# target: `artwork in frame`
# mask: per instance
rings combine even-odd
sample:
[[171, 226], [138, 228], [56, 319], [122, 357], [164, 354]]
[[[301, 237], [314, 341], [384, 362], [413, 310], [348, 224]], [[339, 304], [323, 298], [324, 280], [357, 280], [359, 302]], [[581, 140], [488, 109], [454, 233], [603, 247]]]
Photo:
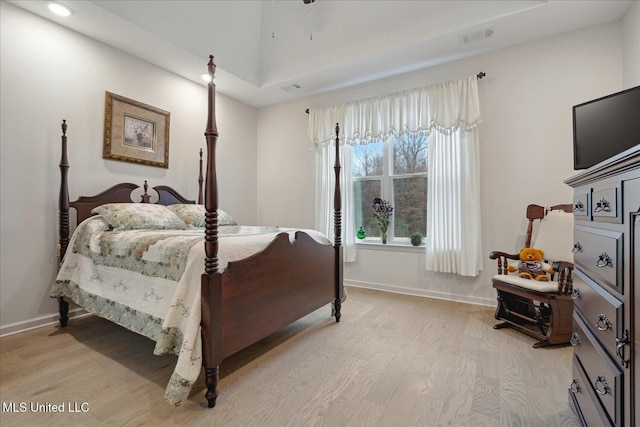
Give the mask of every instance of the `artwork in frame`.
[[104, 137], [103, 158], [131, 162], [153, 166], [168, 168], [169, 152], [169, 138], [170, 112], [106, 91], [105, 96], [105, 114]]

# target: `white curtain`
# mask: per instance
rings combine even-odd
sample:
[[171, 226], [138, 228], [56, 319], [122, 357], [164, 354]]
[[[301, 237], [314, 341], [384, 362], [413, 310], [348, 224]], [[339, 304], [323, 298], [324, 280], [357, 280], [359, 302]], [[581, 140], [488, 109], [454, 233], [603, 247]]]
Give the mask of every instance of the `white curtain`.
[[[482, 269], [480, 216], [478, 138], [477, 127], [481, 121], [476, 75], [462, 79], [352, 102], [323, 109], [311, 110], [309, 115], [308, 136], [313, 148], [321, 152], [335, 140], [334, 128], [337, 122], [342, 126], [342, 142], [349, 145], [411, 132], [430, 133], [429, 144], [426, 255], [426, 266], [428, 270], [474, 276]], [[342, 219], [349, 218], [351, 223], [343, 228], [344, 235], [353, 237], [355, 233], [353, 220], [353, 194], [346, 194], [347, 202]], [[330, 180], [327, 167], [318, 167], [318, 182], [323, 183]], [[342, 176], [352, 178], [352, 164], [346, 158]], [[319, 161], [331, 161], [326, 156], [318, 154]], [[352, 192], [352, 185], [345, 182], [344, 189], [348, 187]], [[350, 251], [348, 242], [344, 250]], [[319, 229], [328, 232], [326, 228]]]
[[437, 131], [432, 132], [429, 141], [427, 203], [426, 256], [425, 269], [433, 271], [459, 274], [466, 276], [477, 276], [482, 268], [479, 181], [479, 168], [477, 131], [469, 132], [460, 129], [449, 134], [444, 134]]

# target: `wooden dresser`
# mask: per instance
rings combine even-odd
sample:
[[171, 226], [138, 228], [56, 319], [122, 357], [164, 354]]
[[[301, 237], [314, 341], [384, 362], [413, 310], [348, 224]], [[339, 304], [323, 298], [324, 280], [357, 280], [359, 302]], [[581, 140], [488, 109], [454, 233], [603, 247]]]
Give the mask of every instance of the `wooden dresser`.
[[573, 364], [573, 379], [568, 391], [570, 403], [583, 425], [594, 426], [640, 426], [640, 380], [638, 374], [640, 367], [640, 327], [638, 320], [640, 285], [640, 144], [566, 180], [574, 190], [574, 288], [572, 296], [574, 303], [572, 344], [574, 349]]

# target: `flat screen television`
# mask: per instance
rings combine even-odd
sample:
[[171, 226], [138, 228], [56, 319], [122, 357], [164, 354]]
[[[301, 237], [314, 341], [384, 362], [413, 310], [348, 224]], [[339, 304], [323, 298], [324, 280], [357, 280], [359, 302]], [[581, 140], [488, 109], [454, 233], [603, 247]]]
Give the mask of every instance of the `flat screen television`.
[[574, 106], [573, 111], [573, 132], [574, 166], [575, 170], [588, 168], [640, 143], [640, 85], [633, 88]]

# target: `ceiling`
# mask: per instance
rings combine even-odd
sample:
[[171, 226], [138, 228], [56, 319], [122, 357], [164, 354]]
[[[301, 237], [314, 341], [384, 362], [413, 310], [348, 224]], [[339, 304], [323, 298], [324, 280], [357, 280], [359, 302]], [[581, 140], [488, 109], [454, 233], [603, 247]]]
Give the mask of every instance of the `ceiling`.
[[17, 6], [194, 81], [204, 84], [199, 75], [205, 72], [208, 56], [213, 53], [217, 65], [216, 84], [218, 91], [255, 107], [260, 107], [436, 65], [551, 36], [621, 19], [633, 2], [612, 0], [476, 0], [368, 0], [318, 0], [308, 5], [301, 0], [217, 0], [173, 1], [59, 0], [75, 11], [69, 18], [53, 16], [48, 10], [46, 0], [6, 0]]

